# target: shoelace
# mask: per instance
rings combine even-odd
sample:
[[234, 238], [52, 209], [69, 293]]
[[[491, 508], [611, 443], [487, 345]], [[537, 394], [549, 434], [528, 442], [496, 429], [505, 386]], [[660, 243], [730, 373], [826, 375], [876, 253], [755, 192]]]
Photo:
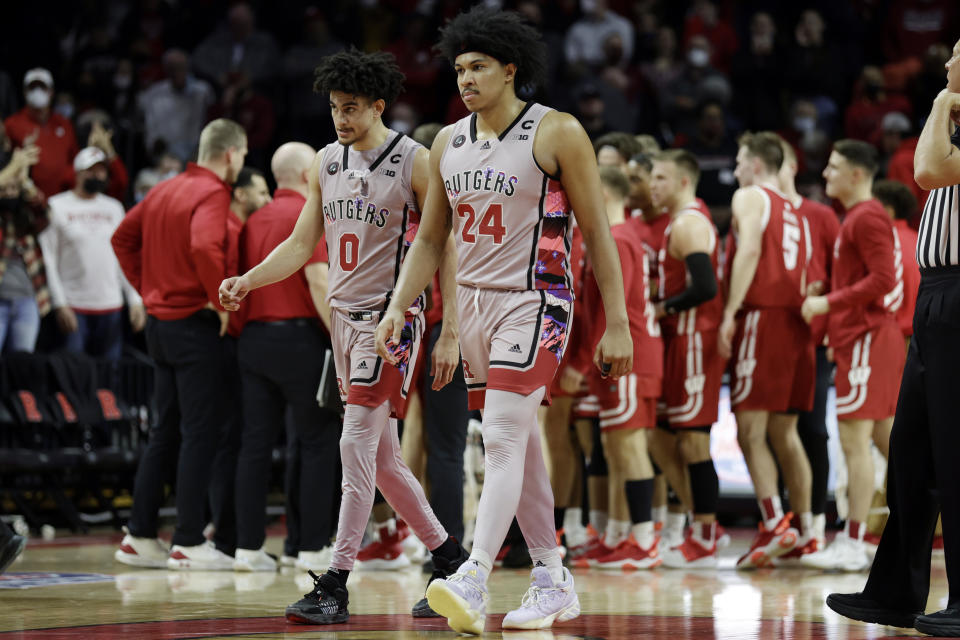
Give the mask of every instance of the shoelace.
[[311, 570], [308, 570], [308, 574], [314, 581], [314, 588], [310, 593], [304, 594], [304, 597], [315, 597], [319, 600], [322, 600], [324, 595], [327, 593], [325, 589], [321, 584], [319, 576]]
[[468, 579], [467, 574], [455, 573], [445, 578], [448, 581], [462, 584], [474, 592], [478, 599], [483, 600], [484, 598], [484, 594], [478, 582], [473, 579]]
[[526, 608], [530, 606], [530, 601], [533, 600], [533, 605], [538, 605], [547, 600], [547, 592], [552, 591], [565, 591], [565, 587], [556, 586], [545, 589], [535, 585], [531, 585], [531, 586], [523, 597], [521, 603], [521, 608]]

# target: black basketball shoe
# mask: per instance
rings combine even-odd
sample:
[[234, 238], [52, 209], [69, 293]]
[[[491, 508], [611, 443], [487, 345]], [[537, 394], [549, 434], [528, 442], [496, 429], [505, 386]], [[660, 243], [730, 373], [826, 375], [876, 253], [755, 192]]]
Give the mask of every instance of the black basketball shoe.
[[[434, 554], [432, 558], [434, 569], [427, 586], [435, 579], [443, 579], [455, 573], [460, 566], [470, 557], [467, 552], [461, 545], [459, 548], [459, 554], [456, 559], [450, 560]], [[413, 617], [420, 618], [437, 618], [441, 616], [431, 609], [427, 601], [426, 596], [414, 605], [412, 612]]]
[[285, 613], [287, 621], [300, 624], [333, 624], [344, 623], [349, 619], [348, 606], [348, 593], [346, 588], [340, 585], [336, 578], [328, 574], [318, 576], [310, 570], [309, 575], [314, 579], [314, 589], [297, 602], [287, 607]]
[[[22, 552], [28, 540], [24, 537], [19, 535], [12, 535], [6, 542], [0, 543], [0, 575], [4, 572]], [[6, 526], [1, 522], [0, 526]]]

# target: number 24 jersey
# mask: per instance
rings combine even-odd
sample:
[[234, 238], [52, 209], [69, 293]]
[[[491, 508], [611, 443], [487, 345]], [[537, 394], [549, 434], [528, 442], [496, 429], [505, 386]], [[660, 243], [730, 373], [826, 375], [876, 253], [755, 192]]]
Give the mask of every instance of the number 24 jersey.
[[569, 260], [571, 249], [570, 204], [561, 184], [538, 166], [533, 154], [534, 139], [542, 119], [552, 109], [530, 102], [498, 138], [477, 140], [476, 114], [472, 114], [454, 124], [440, 162], [443, 185], [451, 206], [458, 257], [457, 283], [471, 287], [510, 290], [545, 290], [558, 298], [570, 300], [573, 294]]

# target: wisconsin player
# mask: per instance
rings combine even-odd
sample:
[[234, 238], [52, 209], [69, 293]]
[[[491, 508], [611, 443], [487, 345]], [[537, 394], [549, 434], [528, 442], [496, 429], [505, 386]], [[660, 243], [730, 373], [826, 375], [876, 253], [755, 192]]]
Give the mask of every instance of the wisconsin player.
[[[729, 291], [719, 335], [719, 349], [723, 358], [733, 356], [731, 401], [738, 427], [738, 441], [750, 473], [763, 520], [749, 550], [736, 562], [739, 569], [762, 567], [773, 558], [791, 552], [803, 532], [805, 550], [814, 550], [810, 504], [811, 470], [797, 432], [797, 410], [810, 410], [814, 398], [814, 352], [809, 329], [799, 312], [805, 293], [810, 234], [807, 222], [777, 188], [777, 174], [784, 159], [778, 136], [768, 132], [744, 134], [740, 139], [735, 174], [741, 186], [734, 195], [732, 209], [736, 247], [730, 272]], [[791, 526], [791, 514], [784, 514], [778, 491], [778, 474], [774, 453], [783, 471], [791, 505], [800, 515], [801, 532]]]
[[453, 575], [428, 586], [429, 603], [456, 631], [482, 633], [488, 597], [486, 582], [496, 554], [516, 513], [534, 565], [531, 588], [519, 608], [505, 615], [504, 628], [544, 628], [579, 616], [580, 607], [571, 574], [562, 566], [555, 539], [552, 493], [542, 455], [536, 416], [565, 349], [572, 299], [569, 268], [570, 214], [574, 210], [603, 295], [608, 328], [594, 356], [614, 381], [631, 371], [633, 351], [618, 260], [604, 213], [593, 149], [584, 130], [573, 117], [517, 97], [517, 90], [541, 82], [545, 67], [545, 48], [538, 33], [513, 12], [501, 12], [479, 5], [451, 20], [442, 30], [438, 49], [454, 65], [459, 93], [471, 114], [440, 132], [430, 153], [430, 186], [421, 227], [377, 335], [379, 353], [394, 362], [386, 347], [388, 337], [397, 340], [404, 325], [403, 312], [428, 282], [442, 255], [445, 238], [453, 226], [458, 256], [457, 278], [463, 364], [471, 408], [484, 408], [485, 476], [470, 559]]
[[800, 559], [803, 565], [817, 568], [856, 571], [869, 569], [870, 560], [863, 540], [869, 511], [874, 493], [874, 470], [871, 441], [886, 458], [905, 355], [902, 336], [895, 313], [903, 302], [902, 255], [898, 237], [882, 204], [872, 196], [873, 179], [880, 163], [874, 146], [860, 141], [842, 140], [835, 144], [824, 173], [827, 195], [838, 199], [847, 210], [836, 245], [831, 292], [825, 296], [810, 296], [803, 302], [802, 313], [807, 322], [828, 312], [828, 334], [837, 367], [836, 380], [838, 430], [848, 473], [849, 514], [844, 529], [827, 548]]
[[684, 488], [689, 481], [688, 503], [692, 506], [694, 521], [682, 544], [663, 552], [664, 565], [675, 567], [702, 567], [717, 566], [717, 532], [716, 513], [719, 496], [719, 480], [710, 452], [710, 428], [717, 419], [720, 389], [726, 360], [718, 354], [717, 335], [723, 312], [723, 300], [718, 287], [718, 235], [710, 214], [695, 196], [700, 170], [695, 156], [685, 150], [669, 150], [654, 158], [651, 187], [654, 206], [668, 212], [670, 223], [665, 229], [659, 262], [662, 301], [656, 304], [656, 314], [660, 319], [665, 349], [663, 395], [667, 419], [676, 441], [665, 453], [672, 458], [659, 466], [667, 472], [671, 486]]
[[[249, 291], [284, 279], [303, 267], [325, 232], [330, 262], [327, 297], [331, 308], [331, 332], [338, 382], [345, 407], [340, 447], [343, 470], [343, 493], [336, 540], [329, 572], [315, 578], [314, 590], [285, 610], [288, 621], [313, 624], [341, 623], [348, 619], [346, 582], [354, 563], [373, 502], [375, 485], [431, 552], [438, 577], [451, 573], [466, 559], [466, 553], [437, 521], [418, 482], [402, 460], [395, 418], [402, 416], [422, 330], [420, 290], [411, 295], [401, 314], [402, 334], [393, 345], [389, 364], [377, 355], [373, 334], [416, 230], [428, 182], [427, 151], [409, 138], [384, 126], [382, 113], [401, 91], [403, 76], [391, 55], [348, 50], [324, 58], [316, 70], [315, 92], [328, 96], [338, 139], [319, 152], [313, 162], [309, 194], [293, 232], [260, 263], [241, 276], [224, 280], [219, 293], [225, 308], [235, 310]], [[446, 325], [434, 358], [438, 388], [449, 382], [458, 362], [455, 325]], [[433, 616], [424, 599], [414, 607], [414, 616]], [[442, 269], [453, 268], [444, 261]]]
[[636, 229], [625, 221], [624, 201], [629, 191], [629, 183], [621, 171], [612, 167], [600, 167], [600, 175], [606, 212], [616, 246], [623, 276], [634, 349], [633, 369], [616, 383], [590, 374], [591, 356], [606, 325], [591, 264], [587, 266], [581, 307], [590, 315], [581, 326], [584, 336], [577, 352], [571, 357], [571, 366], [589, 379], [590, 392], [597, 398], [599, 409], [599, 427], [608, 468], [607, 498], [609, 516], [602, 548], [577, 560], [577, 566], [595, 566], [605, 569], [648, 569], [660, 565], [659, 539], [654, 530], [651, 508], [653, 495], [653, 468], [647, 451], [647, 434], [656, 424], [656, 405], [661, 389], [663, 347], [649, 292], [649, 262]]

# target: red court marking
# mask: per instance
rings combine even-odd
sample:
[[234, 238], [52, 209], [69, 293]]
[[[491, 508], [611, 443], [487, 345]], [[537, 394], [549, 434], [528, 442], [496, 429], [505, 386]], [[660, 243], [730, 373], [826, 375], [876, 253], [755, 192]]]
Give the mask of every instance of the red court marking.
[[[353, 615], [349, 623], [336, 625], [299, 625], [288, 623], [281, 617], [184, 620], [159, 622], [125, 623], [17, 631], [0, 632], [0, 638], [22, 640], [119, 640], [132, 637], [166, 640], [284, 632], [286, 636], [309, 632], [369, 632], [414, 631], [453, 634], [443, 619], [416, 619], [407, 614], [387, 615]], [[889, 638], [889, 629], [877, 626], [832, 626], [829, 630], [824, 623], [799, 622], [786, 619], [756, 621], [744, 620], [740, 626], [729, 620], [722, 621], [723, 631], [714, 631], [714, 618], [627, 615], [583, 615], [573, 621], [555, 626], [553, 632], [558, 634], [618, 640], [669, 638], [674, 639], [721, 640], [736, 638], [779, 638], [783, 640], [822, 640], [837, 638], [848, 640], [870, 640], [876, 638]], [[501, 614], [487, 618], [486, 634], [500, 633]]]

